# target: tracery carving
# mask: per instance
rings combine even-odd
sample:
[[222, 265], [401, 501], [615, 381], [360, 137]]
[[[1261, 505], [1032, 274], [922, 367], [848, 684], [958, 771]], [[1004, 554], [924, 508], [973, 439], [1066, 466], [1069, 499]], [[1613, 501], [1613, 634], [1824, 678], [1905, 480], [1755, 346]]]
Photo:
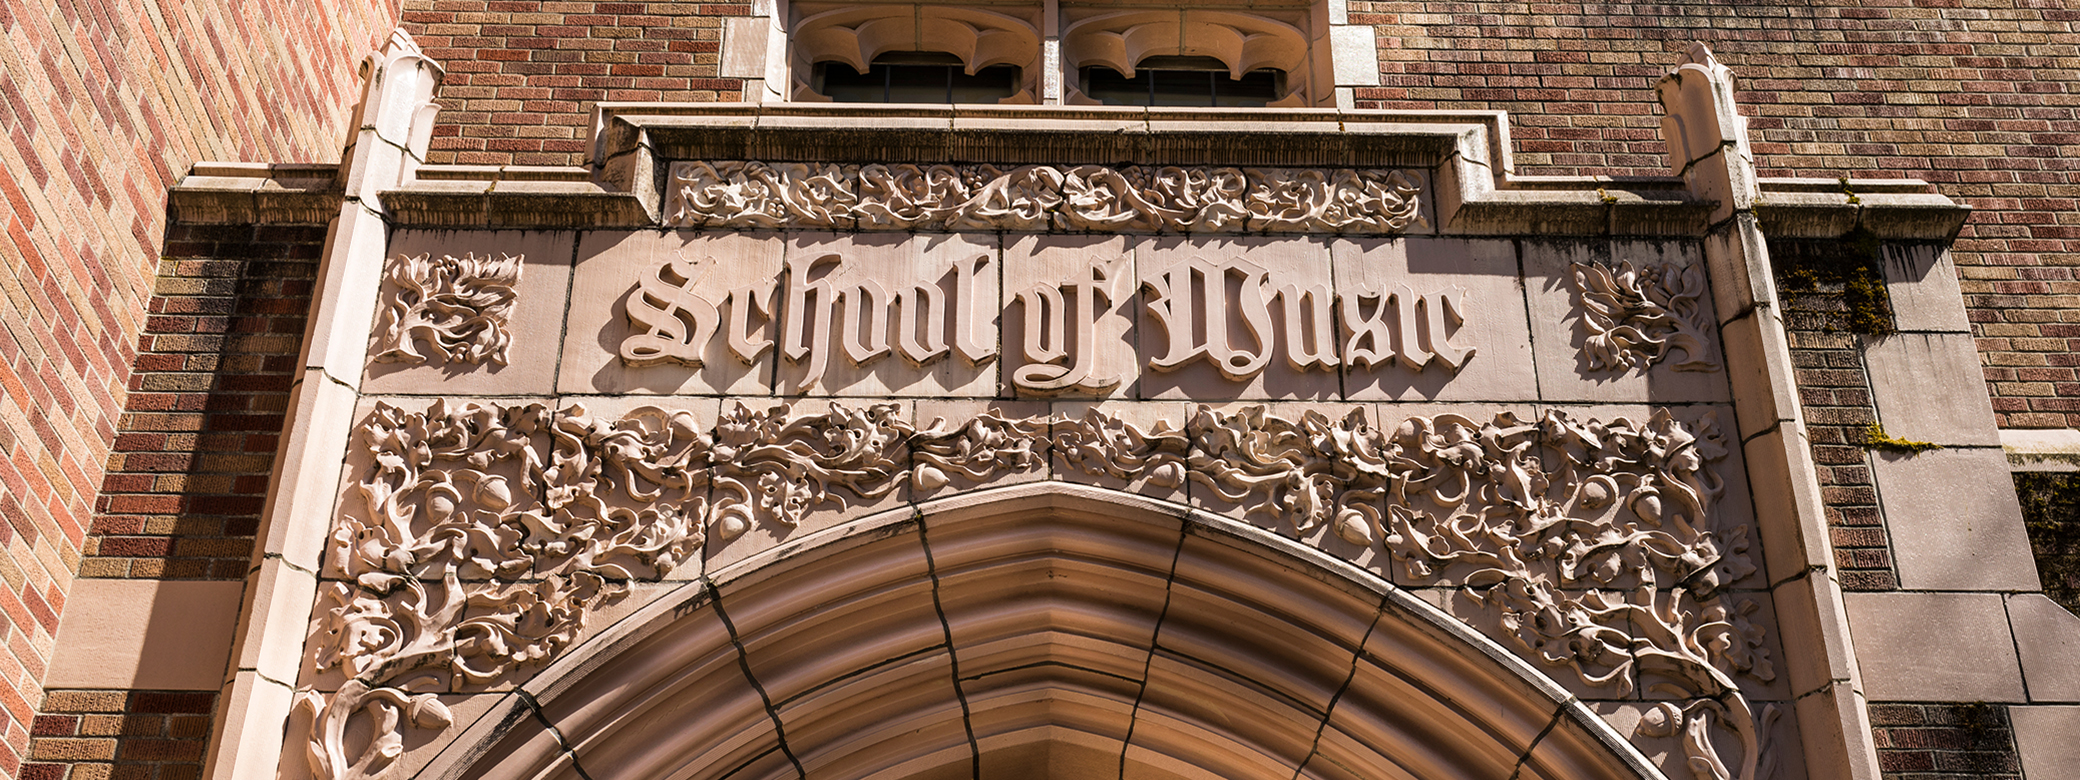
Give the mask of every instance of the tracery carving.
[[1570, 267], [1573, 283], [1582, 303], [1583, 350], [1592, 371], [1642, 371], [1680, 351], [1685, 358], [1672, 367], [1679, 371], [1714, 371], [1720, 367], [1706, 335], [1712, 324], [1702, 304], [1707, 288], [1702, 267], [1665, 262], [1640, 268], [1627, 260], [1613, 266], [1574, 262]]
[[683, 161], [674, 163], [664, 223], [673, 227], [1056, 231], [1396, 233], [1421, 220], [1418, 181], [1405, 172], [1362, 169], [1268, 169], [1200, 166], [1027, 166], [1005, 169], [989, 165], [854, 165], [744, 161]]
[[521, 255], [480, 256], [470, 253], [458, 258], [449, 254], [434, 258], [429, 254], [393, 259], [385, 273], [385, 283], [397, 292], [387, 304], [377, 331], [379, 338], [375, 361], [423, 364], [429, 357], [420, 353], [417, 345], [422, 342], [445, 363], [482, 364], [487, 360], [499, 366], [507, 365], [510, 337], [507, 328], [524, 264]]
[[[1376, 428], [1361, 409], [1338, 420], [1315, 411], [1285, 417], [1254, 406], [1228, 412], [1201, 406], [1182, 425], [1138, 425], [1095, 407], [1078, 416], [1013, 418], [991, 413], [918, 427], [890, 403], [799, 414], [783, 404], [759, 412], [735, 403], [705, 431], [690, 413], [644, 407], [612, 420], [573, 406], [553, 414], [541, 405], [436, 405], [420, 414], [381, 404], [357, 435], [374, 462], [355, 490], [367, 512], [344, 519], [332, 537], [329, 606], [319, 615], [318, 668], [341, 668], [351, 679], [335, 694], [302, 690], [298, 701], [314, 715], [310, 762], [321, 779], [376, 775], [401, 752], [403, 723], [440, 729], [451, 719], [432, 694], [490, 683], [553, 658], [575, 640], [589, 613], [637, 580], [662, 578], [711, 532], [727, 540], [762, 522], [792, 527], [811, 511], [865, 503], [907, 486], [922, 493], [1043, 468], [1176, 488], [1189, 480], [1242, 513], [1300, 535], [1383, 549], [1415, 581], [1452, 585], [1499, 614], [1499, 637], [1541, 664], [1570, 669], [1586, 683], [1628, 697], [1643, 674], [1659, 675], [1655, 691], [1675, 698], [1653, 708], [1657, 733], [1682, 733], [1689, 766], [1706, 780], [1756, 777], [1762, 752], [1757, 719], [1736, 678], [1775, 678], [1753, 603], [1725, 589], [1753, 571], [1746, 525], [1721, 526], [1712, 510], [1724, 487], [1711, 466], [1726, 455], [1713, 414], [1687, 425], [1663, 410], [1645, 418], [1581, 419], [1553, 410], [1527, 421], [1507, 412], [1481, 418], [1445, 413]], [[352, 757], [343, 746], [348, 720], [366, 713], [378, 737]], [[1733, 735], [1742, 752], [1729, 763], [1713, 743], [1719, 730]]]

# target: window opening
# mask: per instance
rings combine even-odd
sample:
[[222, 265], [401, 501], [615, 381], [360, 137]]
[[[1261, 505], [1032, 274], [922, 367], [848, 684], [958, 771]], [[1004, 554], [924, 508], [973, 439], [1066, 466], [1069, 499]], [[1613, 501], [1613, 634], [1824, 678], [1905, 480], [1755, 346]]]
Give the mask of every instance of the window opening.
[[996, 103], [1019, 92], [1021, 69], [1013, 65], [999, 65], [983, 68], [971, 75], [957, 56], [941, 52], [888, 52], [876, 57], [864, 74], [844, 63], [827, 61], [815, 63], [812, 89], [836, 102], [871, 103]]
[[1106, 105], [1232, 107], [1263, 107], [1276, 100], [1283, 94], [1285, 74], [1282, 70], [1267, 68], [1250, 71], [1237, 80], [1227, 66], [1215, 58], [1199, 56], [1151, 56], [1142, 60], [1130, 78], [1107, 66], [1088, 66], [1081, 69], [1082, 92], [1088, 97]]

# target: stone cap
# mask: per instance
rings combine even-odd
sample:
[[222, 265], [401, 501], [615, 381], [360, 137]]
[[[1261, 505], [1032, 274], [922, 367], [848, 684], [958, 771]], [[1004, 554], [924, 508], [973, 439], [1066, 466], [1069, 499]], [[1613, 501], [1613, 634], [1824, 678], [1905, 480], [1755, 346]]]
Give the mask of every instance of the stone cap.
[[[1680, 177], [1535, 177], [1514, 175], [1506, 112], [940, 105], [682, 103], [602, 102], [595, 107], [593, 160], [586, 166], [420, 166], [413, 178], [380, 195], [395, 225], [451, 228], [658, 227], [671, 163], [678, 160], [902, 164], [1205, 165], [1277, 168], [1333, 167], [1405, 170], [1425, 175], [1426, 220], [1435, 234], [1505, 236], [1700, 236], [1706, 232], [1717, 202], [1689, 191]], [[1915, 180], [1762, 179], [1756, 213], [1769, 235], [1806, 238], [1842, 236], [1863, 228], [1891, 240], [1946, 240], [1955, 236], [1970, 211]], [[337, 185], [326, 183], [336, 166], [279, 166], [203, 163], [173, 191], [177, 219], [192, 222], [322, 222], [338, 204]]]

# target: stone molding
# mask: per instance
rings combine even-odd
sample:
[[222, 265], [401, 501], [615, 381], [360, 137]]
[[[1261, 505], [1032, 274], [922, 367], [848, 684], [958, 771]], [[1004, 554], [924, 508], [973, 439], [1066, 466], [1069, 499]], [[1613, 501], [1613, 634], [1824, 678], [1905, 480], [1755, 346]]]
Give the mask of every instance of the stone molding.
[[1422, 222], [1420, 181], [1405, 172], [1361, 169], [1273, 169], [1197, 166], [1022, 166], [1006, 170], [990, 165], [853, 165], [724, 161], [674, 162], [662, 219], [669, 228], [754, 228], [1107, 232], [1393, 234]]
[[[810, 513], [868, 503], [906, 488], [914, 495], [1047, 468], [1174, 489], [1189, 481], [1234, 506], [1237, 516], [1310, 539], [1381, 549], [1414, 580], [1456, 586], [1498, 616], [1495, 632], [1529, 661], [1572, 672], [1585, 685], [1629, 698], [1642, 672], [1656, 674], [1681, 695], [1650, 708], [1645, 735], [1680, 735], [1699, 777], [1752, 779], [1768, 769], [1763, 733], [1776, 716], [1774, 704], [1755, 712], [1738, 679], [1775, 679], [1762, 627], [1748, 620], [1758, 604], [1725, 589], [1753, 572], [1746, 524], [1723, 523], [1711, 511], [1724, 486], [1714, 468], [1726, 453], [1712, 414], [1686, 425], [1660, 410], [1645, 418], [1580, 419], [1552, 410], [1533, 420], [1440, 414], [1376, 428], [1361, 409], [1337, 420], [1313, 411], [1286, 417], [1255, 406], [1227, 412], [1199, 406], [1183, 425], [1142, 426], [1094, 408], [1079, 417], [1016, 418], [991, 413], [918, 427], [888, 403], [802, 415], [784, 404], [759, 412], [737, 403], [706, 428], [689, 412], [642, 406], [617, 419], [537, 404], [436, 403], [423, 413], [379, 403], [356, 436], [370, 463], [332, 536], [311, 647], [313, 669], [346, 675], [335, 691], [300, 688], [297, 707], [312, 718], [308, 749], [312, 772], [324, 779], [375, 777], [400, 754], [404, 723], [438, 730], [452, 719], [434, 692], [483, 690], [556, 658], [580, 634], [591, 611], [621, 595], [631, 581], [661, 580], [711, 539], [725, 544], [755, 526], [799, 527]], [[364, 713], [378, 732], [365, 749], [351, 754], [345, 734]], [[1713, 737], [1723, 731], [1739, 746], [1737, 755], [1721, 756]]]

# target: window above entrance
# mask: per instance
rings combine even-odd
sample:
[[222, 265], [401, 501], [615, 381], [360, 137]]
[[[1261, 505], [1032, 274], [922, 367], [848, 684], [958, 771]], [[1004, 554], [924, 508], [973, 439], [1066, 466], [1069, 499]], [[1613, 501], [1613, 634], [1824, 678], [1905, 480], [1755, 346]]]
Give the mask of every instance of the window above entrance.
[[771, 8], [766, 19], [748, 18], [724, 30], [724, 69], [740, 76], [763, 76], [764, 89], [750, 92], [766, 101], [1252, 107], [1322, 107], [1349, 104], [1349, 87], [1377, 84], [1376, 47], [1370, 26], [1345, 24], [1324, 0], [1271, 0], [1239, 8], [1130, 8], [1050, 2], [983, 5], [793, 3]]

